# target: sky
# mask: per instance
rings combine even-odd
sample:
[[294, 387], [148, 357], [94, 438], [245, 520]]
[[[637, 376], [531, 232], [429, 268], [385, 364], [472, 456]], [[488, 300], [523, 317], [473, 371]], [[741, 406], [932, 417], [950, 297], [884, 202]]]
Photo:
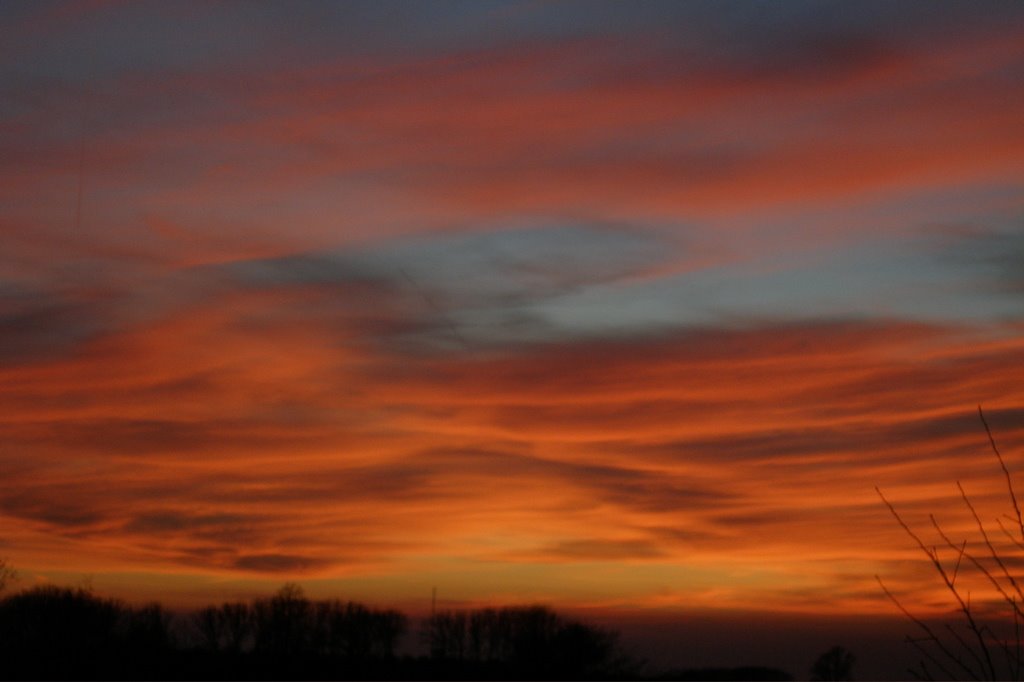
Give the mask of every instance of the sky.
[[1005, 487], [976, 410], [981, 403], [1011, 469], [1024, 472], [1024, 9], [1020, 2], [287, 2], [6, 2], [0, 13], [0, 553], [20, 571], [22, 583], [84, 581], [107, 594], [191, 605], [264, 592], [295, 579], [309, 591], [422, 610], [436, 587], [440, 603], [451, 606], [542, 601], [602, 613], [892, 614], [874, 576], [925, 613], [949, 608], [924, 557], [896, 524], [874, 490], [877, 485], [915, 527], [934, 511], [952, 536], [971, 531], [954, 483], [961, 481], [987, 519], [1006, 510]]

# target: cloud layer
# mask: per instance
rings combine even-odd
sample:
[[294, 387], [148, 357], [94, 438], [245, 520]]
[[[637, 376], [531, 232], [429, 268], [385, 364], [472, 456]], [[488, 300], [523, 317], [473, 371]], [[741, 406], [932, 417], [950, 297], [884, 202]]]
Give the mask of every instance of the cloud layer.
[[991, 3], [984, 12], [931, 3], [848, 7], [796, 2], [765, 15], [757, 5], [443, 3], [420, 6], [307, 4], [287, 13], [277, 4], [151, 6], [71, 2], [4, 5], [0, 72], [0, 493], [0, 554], [37, 575], [149, 576], [147, 589], [184, 580], [196, 591], [301, 577], [369, 597], [412, 599], [428, 582], [459, 601], [547, 598], [617, 606], [757, 606], [822, 610], [882, 608], [872, 574], [932, 600], [919, 585], [921, 566], [873, 491], [878, 484], [916, 521], [947, 505], [960, 478], [985, 509], [997, 509], [1001, 489], [974, 406], [982, 402], [1012, 464], [1018, 464], [1024, 411], [1020, 180], [1024, 155], [1024, 15], [1015, 3]]

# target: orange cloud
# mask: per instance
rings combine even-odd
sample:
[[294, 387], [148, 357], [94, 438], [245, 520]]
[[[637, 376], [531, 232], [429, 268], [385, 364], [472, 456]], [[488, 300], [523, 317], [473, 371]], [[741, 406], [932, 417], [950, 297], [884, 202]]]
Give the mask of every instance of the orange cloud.
[[[27, 570], [55, 575], [73, 554], [82, 572], [155, 574], [238, 583], [294, 576], [405, 599], [426, 580], [467, 603], [514, 595], [598, 604], [765, 606], [823, 610], [887, 608], [869, 579], [875, 572], [930, 601], [935, 593], [916, 587], [926, 567], [876, 498], [879, 484], [916, 524], [947, 505], [960, 478], [985, 510], [998, 508], [1002, 491], [972, 406], [984, 402], [1001, 441], [1021, 442], [1023, 348], [1020, 323], [965, 320], [962, 301], [949, 320], [863, 319], [840, 307], [816, 323], [764, 307], [757, 322], [720, 316], [701, 324], [666, 313], [653, 324], [594, 331], [536, 306], [584, 290], [613, 294], [638, 282], [674, 286], [666, 276], [746, 263], [755, 274], [787, 268], [772, 258], [920, 228], [915, 202], [927, 191], [1014, 186], [1024, 157], [1020, 87], [1007, 73], [1020, 66], [1019, 36], [1010, 27], [949, 44], [822, 41], [752, 49], [755, 59], [684, 52], [656, 34], [640, 49], [606, 37], [473, 50], [375, 64], [350, 57], [314, 64], [283, 59], [254, 75], [237, 66], [118, 77], [91, 86], [11, 86], [0, 168], [4, 275], [0, 281], [0, 418], [4, 552]], [[545, 221], [589, 225], [547, 242], [519, 233], [428, 262], [425, 254], [456, 248], [446, 237]], [[994, 285], [1017, 292], [1015, 241], [997, 241]], [[1015, 217], [1020, 201], [990, 202], [949, 212]], [[576, 237], [598, 247], [590, 261], [563, 246]], [[606, 305], [602, 321], [627, 319], [625, 306]], [[950, 531], [966, 533], [970, 520], [951, 515]], [[651, 302], [644, 290], [627, 301], [638, 309]]]
[[[294, 312], [312, 300], [345, 292], [300, 288], [215, 299], [96, 339], [70, 355], [39, 359], [2, 370], [3, 433], [9, 485], [0, 502], [16, 562], [42, 570], [64, 563], [50, 548], [67, 546], [80, 554], [83, 570], [200, 570], [225, 576], [302, 575], [354, 580], [370, 571], [396, 576], [434, 566], [447, 590], [459, 589], [438, 565], [451, 556], [486, 566], [530, 566], [551, 578], [549, 595], [566, 589], [560, 567], [588, 561], [604, 573], [620, 562], [651, 567], [656, 585], [678, 573], [674, 588], [687, 594], [687, 573], [715, 566], [738, 579], [753, 561], [764, 569], [749, 588], [734, 588], [736, 604], [763, 599], [791, 581], [804, 585], [792, 608], [810, 598], [827, 610], [850, 597], [875, 610], [879, 594], [846, 576], [848, 563], [901, 578], [911, 552], [873, 493], [880, 484], [912, 515], [945, 506], [954, 479], [962, 478], [984, 504], [995, 504], [1001, 491], [971, 405], [984, 401], [1000, 438], [1013, 444], [1023, 433], [1012, 425], [1024, 411], [1019, 381], [1009, 379], [1024, 352], [1017, 336], [982, 342], [958, 329], [903, 323], [824, 323], [681, 331], [630, 341], [565, 341], [497, 353], [399, 352], [366, 333], [388, 333], [389, 325], [349, 326], [367, 311], [356, 292], [342, 323]], [[378, 290], [372, 309], [385, 316], [387, 296]], [[497, 589], [493, 574], [473, 589]], [[607, 589], [625, 586], [611, 577]]]

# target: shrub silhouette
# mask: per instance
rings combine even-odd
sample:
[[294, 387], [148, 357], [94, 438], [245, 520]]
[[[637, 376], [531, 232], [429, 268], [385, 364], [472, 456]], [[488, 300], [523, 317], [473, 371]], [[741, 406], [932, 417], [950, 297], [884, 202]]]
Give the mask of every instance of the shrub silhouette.
[[855, 660], [853, 654], [841, 646], [836, 645], [829, 649], [818, 657], [812, 667], [811, 672], [811, 680], [818, 681], [847, 681], [852, 680], [852, 671]]
[[115, 600], [97, 598], [87, 590], [41, 586], [5, 598], [0, 604], [0, 658], [5, 664], [5, 676], [12, 678], [90, 678], [112, 676], [111, 662], [116, 661], [121, 650], [118, 644], [121, 637], [118, 627], [127, 612], [124, 606]]

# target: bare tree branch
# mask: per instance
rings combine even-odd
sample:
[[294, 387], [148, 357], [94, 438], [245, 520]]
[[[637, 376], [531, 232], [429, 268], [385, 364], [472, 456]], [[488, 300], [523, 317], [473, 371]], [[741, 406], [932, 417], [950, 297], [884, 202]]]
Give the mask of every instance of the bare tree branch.
[[[996, 521], [1000, 528], [1010, 541], [1020, 549], [1024, 551], [1024, 544], [1020, 540], [1013, 536], [1003, 523], [1001, 518], [997, 518]], [[1014, 519], [1008, 515], [1002, 515], [1013, 522]]]
[[986, 663], [984, 668], [988, 675], [988, 679], [996, 679], [996, 675], [990, 652], [979, 626], [970, 607], [970, 595], [968, 591], [966, 601], [952, 582], [938, 558], [937, 552], [933, 549], [929, 550], [920, 539], [904, 521], [891, 503], [885, 498], [880, 489], [876, 487], [877, 492], [899, 524], [929, 557], [944, 583], [956, 601], [968, 624], [969, 628], [977, 641], [978, 647]]
[[[876, 579], [885, 594], [905, 616], [923, 630], [927, 636], [926, 640], [935, 644], [942, 654], [974, 680], [981, 680], [976, 672], [964, 663], [962, 659], [950, 650], [934, 632], [929, 625], [912, 614], [903, 605], [887, 588], [880, 577], [876, 575]], [[907, 641], [912, 644], [937, 665], [951, 678], [957, 677], [947, 672], [938, 660], [936, 660], [919, 644], [920, 640], [914, 640], [907, 636]]]
[[986, 531], [973, 505], [958, 480], [957, 486], [961, 494], [962, 499], [970, 511], [975, 521], [979, 531], [992, 557], [1015, 590], [1020, 599], [1024, 601], [1024, 593], [1015, 579], [1009, 572], [1001, 558], [992, 544]]
[[[1019, 681], [1024, 670], [1024, 644], [1021, 639], [1024, 628], [1024, 581], [1011, 571], [1012, 561], [1021, 558], [1017, 551], [1024, 552], [1024, 518], [1008, 467], [998, 448], [980, 404], [978, 413], [986, 432], [990, 447], [1000, 466], [1012, 506], [1012, 513], [995, 518], [999, 528], [1010, 544], [996, 546], [971, 499], [960, 482], [955, 482], [962, 501], [971, 515], [979, 538], [954, 542], [931, 513], [929, 517], [933, 529], [956, 557], [950, 571], [940, 558], [938, 548], [927, 544], [903, 518], [877, 486], [876, 491], [896, 522], [928, 558], [957, 605], [963, 620], [959, 627], [944, 623], [943, 638], [925, 621], [915, 616], [889, 591], [880, 578], [875, 576], [884, 593], [908, 619], [924, 633], [924, 637], [906, 639], [925, 657], [919, 661], [921, 676], [931, 679], [933, 669], [950, 678], [965, 675], [972, 679], [999, 679], [1006, 674]], [[990, 584], [1013, 619], [1012, 624], [1007, 619], [994, 621], [1001, 634], [980, 618], [1005, 618], [1003, 608], [991, 609], [988, 603], [988, 592], [983, 592], [979, 607], [972, 606], [973, 581], [982, 579]], [[982, 544], [988, 551], [977, 554], [971, 549]], [[1004, 522], [1004, 518], [1018, 527], [1015, 533]], [[998, 673], [992, 651], [999, 660]], [[961, 634], [960, 626], [971, 632]]]
[[1008, 489], [1021, 537], [1021, 541], [1024, 542], [1024, 518], [1014, 490], [1011, 477], [997, 446], [986, 419], [980, 403], [978, 406], [978, 413], [987, 435], [991, 448], [999, 463], [1007, 483]]
[[[963, 551], [962, 556], [966, 556], [979, 572], [986, 577], [1001, 596], [1019, 615], [1024, 616], [1024, 612], [1020, 612], [1020, 605], [1014, 598], [1009, 595], [988, 568], [983, 565], [973, 554]], [[959, 547], [954, 544], [948, 537], [937, 522], [932, 514], [930, 517], [931, 521], [935, 529], [942, 539], [954, 550], [961, 551], [966, 547], [966, 541]]]

